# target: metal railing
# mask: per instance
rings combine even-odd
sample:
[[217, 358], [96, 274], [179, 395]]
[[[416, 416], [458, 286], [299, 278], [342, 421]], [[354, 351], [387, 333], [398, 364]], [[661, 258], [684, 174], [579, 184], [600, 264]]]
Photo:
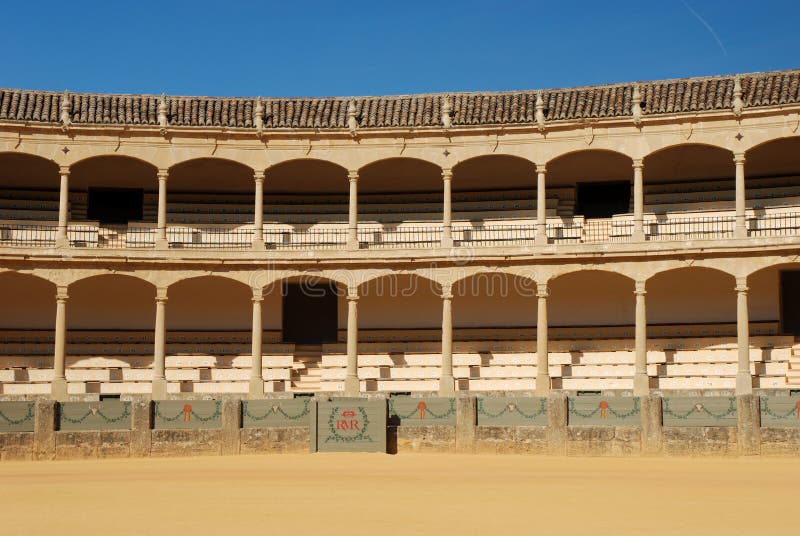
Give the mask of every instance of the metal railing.
[[708, 239], [732, 237], [734, 232], [735, 222], [735, 216], [721, 216], [716, 217], [674, 218], [645, 222], [644, 231], [647, 239], [653, 241], [665, 241], [699, 239]]
[[513, 245], [526, 246], [535, 244], [536, 229], [536, 225], [511, 225], [507, 226], [497, 225], [482, 227], [461, 227], [453, 229], [453, 238], [456, 246], [498, 246]]
[[747, 226], [748, 236], [755, 237], [791, 236], [800, 234], [800, 213], [784, 213], [770, 214], [749, 218], [747, 221]]
[[442, 227], [406, 227], [386, 230], [380, 229], [360, 229], [358, 233], [359, 244], [361, 249], [401, 248], [408, 247], [412, 248], [423, 247], [436, 247], [441, 243], [442, 235]]
[[30, 224], [4, 223], [0, 225], [0, 247], [4, 246], [9, 247], [53, 247], [55, 243], [57, 231], [57, 226]]
[[342, 249], [346, 246], [348, 233], [347, 229], [335, 228], [297, 231], [268, 230], [264, 232], [264, 241], [267, 249], [287, 249], [291, 250], [308, 249]]
[[193, 228], [171, 227], [167, 229], [167, 240], [171, 249], [205, 249], [228, 250], [242, 250], [251, 248], [253, 239], [253, 229], [207, 228]]

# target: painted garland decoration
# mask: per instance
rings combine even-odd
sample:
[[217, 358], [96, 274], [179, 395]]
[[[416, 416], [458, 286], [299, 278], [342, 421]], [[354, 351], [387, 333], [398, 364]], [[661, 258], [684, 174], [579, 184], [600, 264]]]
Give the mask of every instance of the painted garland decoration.
[[682, 420], [687, 420], [692, 414], [704, 414], [716, 419], [722, 419], [736, 414], [736, 397], [728, 397], [729, 407], [721, 413], [715, 413], [708, 409], [705, 404], [698, 402], [693, 405], [688, 411], [680, 413], [673, 411], [671, 407], [669, 398], [663, 398], [663, 413]]
[[364, 407], [360, 406], [357, 408], [361, 416], [361, 424], [359, 427], [359, 433], [355, 435], [341, 435], [337, 426], [337, 421], [340, 416], [347, 417], [355, 416], [355, 412], [348, 410], [340, 413], [340, 406], [335, 406], [330, 411], [328, 423], [328, 436], [325, 440], [326, 443], [333, 441], [339, 443], [352, 443], [360, 441], [364, 441], [373, 442], [373, 440], [367, 433], [370, 423], [367, 412]]
[[62, 408], [61, 417], [62, 419], [72, 424], [79, 424], [83, 422], [91, 416], [98, 416], [107, 423], [117, 423], [130, 416], [130, 403], [123, 403], [123, 411], [118, 417], [109, 417], [102, 412], [98, 406], [90, 405], [89, 410], [84, 414], [76, 418], [70, 418]]
[[777, 420], [790, 420], [794, 416], [796, 420], [800, 420], [800, 400], [798, 400], [794, 406], [789, 409], [786, 413], [780, 414], [776, 414], [769, 405], [769, 399], [765, 397], [760, 400], [764, 414]]
[[306, 398], [303, 402], [303, 407], [298, 414], [290, 415], [283, 409], [282, 404], [275, 404], [268, 408], [263, 415], [254, 415], [249, 410], [249, 402], [244, 400], [243, 411], [245, 416], [255, 421], [263, 421], [273, 416], [281, 415], [286, 419], [292, 421], [296, 421], [309, 414], [310, 412], [310, 401]]
[[207, 417], [203, 417], [195, 412], [191, 404], [187, 403], [183, 407], [175, 416], [171, 417], [164, 416], [160, 411], [160, 405], [157, 401], [155, 409], [155, 413], [157, 417], [166, 422], [175, 422], [182, 418], [183, 418], [184, 422], [190, 422], [192, 417], [201, 422], [207, 422], [218, 419], [221, 414], [221, 401], [215, 401], [215, 408], [213, 413]]
[[424, 420], [429, 416], [432, 420], [448, 418], [456, 413], [455, 400], [451, 398], [449, 401], [449, 406], [444, 412], [440, 413], [434, 412], [424, 400], [420, 400], [408, 414], [404, 415], [400, 415], [395, 408], [395, 401], [390, 398], [389, 401], [389, 413], [391, 416], [395, 416], [402, 420], [409, 419], [415, 419]]
[[32, 402], [27, 404], [27, 412], [24, 416], [19, 419], [14, 419], [6, 415], [4, 412], [0, 411], [0, 416], [4, 421], [10, 425], [19, 425], [24, 423], [34, 418], [34, 409], [35, 403]]
[[487, 411], [484, 405], [484, 399], [479, 398], [477, 404], [478, 413], [490, 419], [497, 419], [506, 414], [517, 414], [525, 419], [532, 420], [547, 413], [547, 408], [546, 399], [538, 399], [539, 407], [532, 413], [527, 413], [521, 409], [519, 401], [515, 403], [511, 402], [507, 403], [498, 413], [491, 413]]
[[605, 420], [608, 416], [609, 413], [621, 420], [640, 414], [640, 402], [638, 398], [634, 398], [633, 406], [628, 412], [619, 412], [613, 409], [607, 400], [603, 399], [599, 402], [594, 410], [586, 412], [581, 412], [575, 408], [575, 404], [573, 399], [569, 399], [568, 404], [569, 413], [585, 418], [591, 418], [599, 413], [601, 419]]

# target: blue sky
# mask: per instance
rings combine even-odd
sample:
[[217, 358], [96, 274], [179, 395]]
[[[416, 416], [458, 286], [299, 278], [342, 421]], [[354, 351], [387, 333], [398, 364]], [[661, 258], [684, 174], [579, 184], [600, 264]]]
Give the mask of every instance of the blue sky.
[[284, 96], [362, 95], [547, 88], [800, 67], [800, 46], [797, 39], [800, 1], [681, 0], [621, 1], [396, 1], [235, 1], [67, 1], [35, 1], [6, 3], [0, 9], [0, 46], [4, 52], [0, 70], [0, 87], [103, 92], [187, 94], [191, 95]]

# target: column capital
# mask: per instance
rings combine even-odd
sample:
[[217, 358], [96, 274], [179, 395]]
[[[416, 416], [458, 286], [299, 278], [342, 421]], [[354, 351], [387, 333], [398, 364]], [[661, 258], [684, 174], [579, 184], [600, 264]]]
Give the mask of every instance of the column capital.
[[642, 170], [643, 168], [643, 159], [641, 158], [637, 158], [632, 160], [632, 166], [634, 170]]
[[251, 298], [253, 302], [258, 302], [263, 301], [264, 298], [263, 293], [263, 289], [259, 287], [258, 288], [254, 287], [252, 289], [252, 298]]
[[441, 298], [445, 300], [449, 300], [453, 298], [452, 289], [452, 284], [450, 283], [444, 283], [442, 284], [441, 285]]
[[65, 302], [69, 299], [68, 291], [68, 287], [64, 285], [58, 285], [56, 291], [56, 300], [60, 302]]
[[65, 166], [59, 166], [59, 174], [62, 176], [69, 176], [70, 174], [70, 166], [69, 166], [63, 165]]
[[346, 299], [349, 301], [356, 301], [359, 299], [358, 288], [357, 286], [348, 286], [347, 288], [347, 292]]
[[443, 181], [448, 181], [452, 180], [453, 176], [453, 172], [451, 168], [443, 168], [442, 171], [442, 177]]
[[635, 287], [634, 291], [635, 295], [642, 295], [642, 296], [646, 294], [646, 281], [644, 280], [639, 280], [635, 281]]
[[257, 182], [263, 182], [265, 178], [265, 171], [261, 170], [255, 170], [254, 173], [254, 180]]
[[747, 277], [736, 277], [736, 284], [735, 289], [737, 293], [746, 293], [749, 289], [747, 285]]
[[546, 174], [547, 171], [546, 164], [536, 164], [536, 172], [539, 174]]
[[159, 168], [157, 171], [157, 176], [158, 180], [162, 180], [166, 181], [169, 175], [169, 169], [165, 168]]
[[736, 152], [738, 153], [734, 153], [733, 160], [735, 164], [739, 165], [743, 165], [745, 162], [745, 153], [743, 152]]
[[156, 296], [155, 298], [156, 302], [162, 303], [167, 301], [167, 287], [158, 287], [156, 290]]
[[536, 296], [539, 298], [548, 298], [550, 293], [549, 291], [549, 287], [547, 283], [538, 283], [536, 287]]
[[357, 170], [349, 170], [347, 175], [350, 182], [357, 182], [359, 177], [359, 171]]

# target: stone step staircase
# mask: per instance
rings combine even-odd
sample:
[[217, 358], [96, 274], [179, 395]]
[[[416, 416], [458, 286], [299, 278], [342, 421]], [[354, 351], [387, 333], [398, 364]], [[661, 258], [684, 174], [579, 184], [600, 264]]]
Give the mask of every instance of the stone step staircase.
[[800, 342], [796, 341], [792, 348], [792, 351], [788, 366], [786, 383], [790, 386], [800, 386]]
[[321, 379], [322, 371], [320, 367], [322, 352], [322, 345], [297, 345], [295, 348], [293, 365], [291, 373], [291, 392], [311, 393], [320, 391], [321, 387], [320, 383]]

